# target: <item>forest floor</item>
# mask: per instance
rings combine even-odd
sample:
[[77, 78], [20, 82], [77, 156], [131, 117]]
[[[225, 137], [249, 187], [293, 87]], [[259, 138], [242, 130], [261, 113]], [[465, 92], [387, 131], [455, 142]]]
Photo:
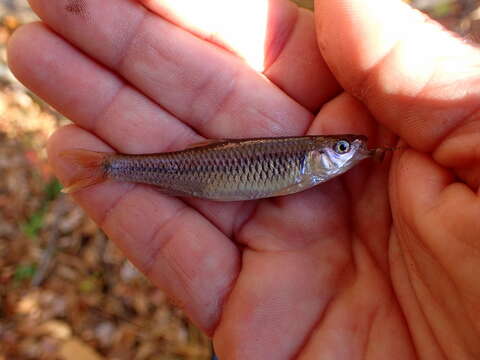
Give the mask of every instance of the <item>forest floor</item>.
[[[125, 258], [97, 227], [70, 198], [60, 193], [61, 186], [53, 175], [46, 161], [45, 143], [50, 134], [68, 121], [20, 84], [9, 71], [6, 62], [6, 42], [14, 30], [22, 24], [36, 19], [24, 0], [0, 0], [0, 359], [65, 359], [74, 360], [127, 359], [198, 360], [211, 358], [211, 347], [209, 339], [190, 323], [182, 313], [170, 304], [164, 293], [149, 283]], [[461, 1], [418, 0], [410, 2], [440, 19], [443, 24], [471, 40], [478, 39], [480, 13], [478, 1], [467, 0]], [[311, 8], [312, 0], [297, 0], [303, 5]]]

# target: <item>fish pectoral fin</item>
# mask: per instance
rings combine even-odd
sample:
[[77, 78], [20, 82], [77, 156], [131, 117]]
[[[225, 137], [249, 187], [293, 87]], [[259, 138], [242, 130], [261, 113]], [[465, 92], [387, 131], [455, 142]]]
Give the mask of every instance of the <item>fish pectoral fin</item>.
[[201, 147], [211, 145], [222, 143], [224, 143], [228, 140], [222, 139], [207, 139], [207, 140], [195, 143], [193, 143], [187, 146], [186, 149], [189, 149]]

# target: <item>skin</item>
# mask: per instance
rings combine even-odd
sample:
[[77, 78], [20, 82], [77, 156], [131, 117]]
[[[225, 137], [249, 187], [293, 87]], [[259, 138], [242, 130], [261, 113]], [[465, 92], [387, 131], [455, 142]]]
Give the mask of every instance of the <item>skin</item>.
[[[480, 52], [397, 0], [351, 0], [317, 1], [315, 15], [282, 0], [268, 2], [268, 28], [264, 38], [265, 22], [253, 20], [265, 1], [219, 2], [236, 8], [234, 12], [212, 0], [201, 1], [202, 7], [191, 12], [194, 0], [81, 0], [29, 0], [42, 21], [22, 28], [12, 36], [8, 50], [10, 65], [17, 78], [76, 123], [56, 131], [47, 147], [52, 166], [63, 183], [71, 176], [72, 166], [57, 155], [67, 148], [143, 153], [179, 149], [204, 137], [211, 138], [343, 133], [361, 133], [369, 136], [371, 146], [400, 144], [401, 149], [381, 164], [368, 160], [342, 177], [300, 194], [275, 199], [241, 203], [221, 203], [168, 197], [147, 186], [106, 182], [74, 194], [75, 199], [134, 263], [212, 337], [220, 359], [472, 359], [480, 357], [480, 203], [479, 199], [480, 161]], [[261, 75], [248, 65], [257, 64], [259, 57], [264, 63]], [[215, 22], [205, 20], [214, 13]]]

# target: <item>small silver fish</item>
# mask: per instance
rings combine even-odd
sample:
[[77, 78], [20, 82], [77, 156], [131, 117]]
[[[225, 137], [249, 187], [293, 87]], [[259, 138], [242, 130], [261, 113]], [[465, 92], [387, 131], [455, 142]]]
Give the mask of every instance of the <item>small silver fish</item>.
[[328, 135], [326, 136], [307, 136], [295, 137], [216, 140], [201, 144], [179, 151], [154, 154], [132, 155], [94, 152], [80, 149], [67, 150], [62, 155], [78, 165], [79, 169], [63, 192], [70, 193], [101, 182], [108, 179], [156, 185], [165, 193], [176, 196], [187, 196], [222, 201], [232, 201], [249, 200], [279, 196], [296, 193], [310, 188], [345, 172], [367, 157], [378, 157], [381, 153], [380, 149], [368, 150], [366, 146], [367, 138], [361, 135]]

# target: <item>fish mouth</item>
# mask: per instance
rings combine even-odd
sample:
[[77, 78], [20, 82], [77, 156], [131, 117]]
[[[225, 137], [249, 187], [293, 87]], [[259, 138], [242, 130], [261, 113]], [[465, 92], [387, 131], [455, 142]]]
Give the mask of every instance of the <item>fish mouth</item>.
[[395, 150], [395, 148], [382, 147], [369, 149], [368, 150], [366, 142], [358, 139], [352, 143], [356, 146], [358, 158], [362, 159], [371, 157], [372, 158], [377, 161], [382, 162], [387, 152]]
[[356, 152], [358, 157], [359, 157], [362, 159], [370, 157], [375, 156], [374, 154], [376, 150], [377, 149], [368, 149], [365, 142], [360, 140], [356, 140], [355, 139], [354, 144], [357, 150]]
[[381, 148], [367, 149], [368, 155], [368, 156], [373, 158], [375, 160], [381, 162], [385, 157], [386, 153], [390, 151], [393, 151], [397, 148], [379, 147]]
[[382, 162], [385, 156], [386, 150], [382, 148], [376, 148], [368, 150], [369, 156], [370, 157], [379, 162]]

